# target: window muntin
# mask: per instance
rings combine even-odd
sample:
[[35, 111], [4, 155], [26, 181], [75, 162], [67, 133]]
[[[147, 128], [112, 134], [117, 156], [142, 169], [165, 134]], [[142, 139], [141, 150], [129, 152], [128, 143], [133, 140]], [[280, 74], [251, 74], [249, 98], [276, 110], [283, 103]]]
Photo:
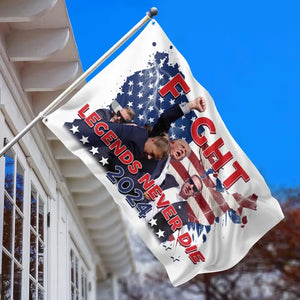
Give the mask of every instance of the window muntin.
[[71, 300], [87, 300], [88, 298], [88, 279], [86, 267], [83, 260], [78, 255], [75, 250], [71, 249], [70, 252], [70, 267], [71, 275], [70, 273], [71, 287]]
[[[0, 230], [2, 230], [2, 254], [1, 272], [2, 274], [0, 286], [2, 286], [0, 294], [0, 299], [23, 299], [29, 292], [29, 299], [42, 299], [46, 298], [46, 281], [47, 263], [45, 255], [47, 254], [46, 247], [47, 229], [45, 215], [47, 213], [46, 198], [34, 174], [24, 169], [15, 152], [11, 149], [5, 154], [4, 167], [3, 172], [5, 176], [2, 202], [3, 210], [3, 215], [0, 217], [3, 221], [3, 226]], [[28, 220], [30, 226], [25, 228], [25, 221]], [[30, 177], [25, 180], [25, 173]], [[21, 284], [28, 282], [25, 287]]]

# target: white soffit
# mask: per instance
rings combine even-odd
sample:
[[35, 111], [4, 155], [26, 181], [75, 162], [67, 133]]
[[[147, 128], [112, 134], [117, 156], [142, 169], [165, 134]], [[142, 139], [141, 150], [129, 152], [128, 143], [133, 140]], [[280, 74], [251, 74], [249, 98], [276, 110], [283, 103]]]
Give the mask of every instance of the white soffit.
[[17, 22], [30, 21], [46, 12], [50, 9], [56, 4], [57, 0], [42, 0], [38, 1], [34, 0], [0, 0], [0, 22]]

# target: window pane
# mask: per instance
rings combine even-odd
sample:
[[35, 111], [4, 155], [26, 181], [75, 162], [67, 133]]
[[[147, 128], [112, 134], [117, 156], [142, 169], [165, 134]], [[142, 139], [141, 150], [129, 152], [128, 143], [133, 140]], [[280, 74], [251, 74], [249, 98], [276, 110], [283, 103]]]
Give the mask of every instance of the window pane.
[[20, 165], [18, 161], [17, 164], [17, 175], [16, 182], [17, 180], [16, 191], [16, 203], [20, 210], [23, 211], [24, 190], [24, 171], [22, 167]]
[[82, 278], [81, 286], [81, 290], [82, 288], [81, 293], [82, 299], [87, 299], [87, 275], [84, 269], [82, 267], [81, 272], [81, 280]]
[[23, 217], [19, 214], [17, 210], [15, 212], [15, 257], [21, 264], [22, 262], [22, 255], [23, 251], [22, 247], [23, 229]]
[[1, 287], [2, 285], [1, 294], [1, 299], [12, 299], [11, 288], [11, 281], [12, 283], [11, 272], [12, 262], [10, 258], [3, 252], [2, 253], [2, 272]]
[[71, 300], [74, 300], [75, 298], [74, 292], [74, 288], [75, 287], [71, 286]]
[[29, 297], [30, 300], [34, 300], [37, 299], [36, 294], [36, 287], [35, 283], [30, 280], [30, 284]]
[[5, 154], [5, 189], [12, 198], [13, 198], [14, 188], [14, 157], [11, 152], [9, 152]]
[[44, 298], [44, 291], [40, 289], [38, 291], [38, 298], [39, 300], [43, 300]]
[[3, 230], [3, 245], [10, 253], [12, 250], [12, 240], [13, 220], [13, 206], [12, 204], [7, 197], [5, 197], [4, 202], [4, 211]]
[[14, 287], [13, 291], [14, 295], [13, 299], [16, 300], [17, 300], [21, 299], [22, 281], [22, 271], [15, 263], [14, 270]]
[[74, 264], [74, 255], [73, 250], [70, 251], [71, 261], [71, 283], [74, 283], [74, 271], [75, 273]]
[[75, 299], [86, 300], [88, 299], [88, 289], [87, 270], [85, 269], [83, 260], [75, 253], [73, 249], [71, 249], [70, 252], [70, 257], [71, 263], [70, 261], [71, 275], [71, 281], [70, 285], [71, 291], [71, 299]]
[[82, 299], [84, 296], [84, 271], [85, 270], [81, 269], [81, 293]]
[[39, 249], [38, 256], [38, 281], [42, 287], [43, 285], [44, 287], [44, 246], [39, 240], [39, 244], [38, 251]]
[[37, 228], [37, 196], [36, 192], [32, 190], [31, 195], [31, 224], [36, 231]]
[[35, 279], [36, 277], [36, 257], [37, 253], [36, 244], [36, 237], [35, 235], [31, 230], [30, 235], [30, 273]]
[[87, 277], [85, 277], [85, 281], [84, 285], [85, 289], [84, 298], [85, 300], [89, 299], [87, 297], [87, 287], [88, 289], [87, 282]]
[[44, 203], [40, 198], [39, 205], [39, 236], [44, 242]]
[[78, 272], [78, 259], [79, 258], [75, 257], [75, 270], [76, 274], [75, 279], [75, 284], [77, 290], [79, 288], [78, 275], [79, 275]]

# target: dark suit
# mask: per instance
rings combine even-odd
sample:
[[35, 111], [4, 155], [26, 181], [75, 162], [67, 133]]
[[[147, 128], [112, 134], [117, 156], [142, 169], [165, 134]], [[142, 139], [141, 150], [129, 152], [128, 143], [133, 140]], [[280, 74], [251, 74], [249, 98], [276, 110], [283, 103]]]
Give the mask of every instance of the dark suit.
[[159, 117], [152, 130], [149, 136], [154, 137], [154, 136], [158, 136], [165, 131], [167, 134], [171, 126], [171, 123], [175, 121], [182, 116], [183, 116], [183, 113], [178, 103], [170, 108]]
[[[158, 136], [163, 133], [168, 133], [169, 130], [171, 126], [171, 123], [175, 121], [182, 116], [183, 116], [183, 113], [178, 103], [170, 108], [159, 117], [152, 130], [149, 134], [149, 137], [153, 137]], [[154, 179], [158, 177], [161, 173], [165, 165], [167, 160], [152, 160], [150, 161], [145, 159], [143, 160], [142, 158], [141, 162], [145, 171], [151, 174], [151, 178]]]
[[114, 113], [109, 109], [101, 108], [103, 109], [99, 109], [95, 112], [101, 117], [101, 120], [105, 122], [109, 122], [114, 115]]
[[[157, 220], [156, 221], [156, 225], [151, 226], [149, 223], [149, 225], [154, 232], [155, 236], [159, 239], [160, 242], [164, 242], [168, 240], [173, 233], [173, 232], [170, 225], [163, 215], [161, 211], [160, 211], [152, 218]], [[188, 224], [189, 220], [188, 219], [187, 202], [185, 201], [180, 201], [172, 204], [172, 205], [176, 211], [182, 222], [183, 226], [187, 224]], [[161, 237], [159, 237], [155, 234], [160, 230], [164, 231], [164, 235]], [[176, 195], [173, 196], [176, 197]]]
[[[71, 123], [65, 123], [65, 125], [70, 131], [73, 126], [78, 126], [79, 131], [72, 135], [77, 138], [80, 142], [83, 136], [88, 137], [88, 143], [82, 143], [83, 148], [84, 146], [87, 150], [87, 151], [91, 152], [92, 147], [97, 148], [98, 153], [93, 156], [99, 161], [101, 157], [108, 158], [109, 166], [105, 166], [110, 170], [112, 170], [116, 164], [121, 164], [117, 157], [114, 155], [114, 151], [110, 150], [108, 147], [94, 131], [94, 127], [90, 128], [85, 122], [86, 121], [80, 119], [76, 119]], [[103, 132], [107, 132], [111, 129], [117, 136], [127, 148], [133, 155], [135, 159], [139, 160], [143, 154], [144, 146], [148, 138], [148, 131], [145, 129], [140, 127], [121, 124], [109, 122], [104, 123], [108, 125], [109, 129]], [[109, 142], [113, 143], [114, 141]]]

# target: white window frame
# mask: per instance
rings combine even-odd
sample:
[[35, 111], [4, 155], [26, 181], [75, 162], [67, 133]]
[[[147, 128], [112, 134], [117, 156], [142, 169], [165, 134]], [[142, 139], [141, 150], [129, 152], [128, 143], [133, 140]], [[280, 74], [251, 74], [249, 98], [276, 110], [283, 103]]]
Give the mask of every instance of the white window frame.
[[[36, 240], [36, 248], [38, 252], [40, 242], [44, 245], [44, 250], [43, 254], [44, 259], [43, 272], [44, 277], [43, 280], [44, 284], [43, 288], [39, 282], [38, 265], [38, 261], [39, 257], [37, 255], [36, 262], [36, 272], [35, 279], [30, 273], [30, 252], [28, 258], [29, 260], [28, 279], [29, 277], [28, 286], [31, 281], [37, 286], [37, 291], [41, 289], [44, 293], [42, 299], [47, 299], [47, 294], [48, 270], [47, 265], [48, 267], [48, 245], [47, 240], [48, 242], [47, 216], [48, 212], [47, 197], [44, 191], [36, 178], [35, 174], [32, 174], [31, 182], [30, 186], [29, 209], [29, 228], [30, 226], [29, 235], [29, 244], [30, 242], [31, 233], [35, 234]], [[37, 216], [36, 220], [37, 220], [36, 228], [35, 230], [31, 224], [31, 196], [33, 189], [36, 194], [37, 208], [36, 214]], [[44, 216], [43, 221], [44, 237], [43, 242], [39, 235], [39, 217], [40, 202], [44, 202]]]
[[[11, 251], [12, 255], [3, 247], [3, 231], [4, 197], [8, 195], [5, 191], [5, 156], [0, 158], [0, 195], [1, 199], [0, 204], [0, 239], [1, 243], [0, 260], [0, 273], [2, 269], [2, 251], [11, 258], [14, 259], [15, 264], [12, 265], [12, 271], [15, 265], [22, 268], [22, 285], [21, 290], [22, 296], [22, 300], [29, 299], [29, 278], [31, 277], [30, 272], [30, 235], [31, 227], [30, 223], [31, 215], [30, 209], [31, 197], [31, 187], [34, 186], [39, 196], [44, 202], [44, 219], [43, 217], [44, 235], [44, 292], [43, 299], [47, 299], [48, 291], [48, 233], [47, 223], [48, 205], [48, 198], [34, 171], [28, 163], [23, 153], [17, 144], [16, 146], [10, 149], [10, 152], [14, 154], [15, 171], [18, 163], [22, 167], [24, 174], [23, 173], [24, 178], [23, 203], [23, 210], [21, 215], [23, 218], [23, 224], [22, 228], [23, 232], [22, 243], [22, 265], [15, 259], [14, 247]], [[15, 230], [15, 210], [20, 211], [15, 202], [13, 202], [14, 207], [13, 214], [13, 234]], [[36, 212], [39, 213], [39, 207]], [[13, 283], [11, 283], [12, 287], [13, 292]], [[13, 273], [11, 276], [13, 280]], [[4, 133], [5, 131], [5, 125], [4, 127]], [[16, 177], [16, 172], [14, 173]], [[13, 247], [15, 243], [13, 242]], [[1, 142], [2, 145], [3, 140]]]
[[[1, 194], [0, 192], [1, 200], [0, 210], [1, 216], [1, 232], [3, 231], [4, 201], [5, 197], [13, 207], [12, 214], [12, 230], [11, 234], [13, 239], [10, 250], [5, 248], [3, 242], [3, 232], [1, 235], [1, 249], [0, 254], [1, 270], [2, 268], [2, 254], [5, 253], [13, 263], [11, 265], [11, 276], [12, 280], [11, 285], [11, 294], [13, 294], [14, 286], [13, 282], [15, 269], [16, 265], [21, 271], [22, 281], [23, 282], [24, 271], [26, 267], [26, 255], [24, 252], [24, 233], [26, 229], [25, 227], [26, 213], [25, 214], [26, 206], [26, 168], [25, 166], [26, 164], [14, 150], [10, 149], [8, 153], [13, 159], [14, 163], [13, 176], [14, 174], [13, 183], [14, 183], [13, 190], [13, 195], [9, 195], [9, 194], [5, 189], [5, 167], [6, 155], [3, 157], [1, 165], [2, 172], [1, 177], [3, 176], [3, 180], [0, 181], [1, 187]], [[23, 219], [22, 224], [22, 259], [20, 263], [15, 254], [15, 240], [14, 240], [16, 233], [15, 223], [16, 217], [16, 212]], [[22, 211], [18, 206], [16, 200], [17, 188], [16, 190], [17, 175], [17, 171], [19, 165], [23, 171], [23, 206]], [[22, 298], [24, 294], [23, 283], [21, 286], [21, 290]]]
[[[68, 253], [69, 259], [68, 257], [69, 265], [68, 263], [69, 269], [68, 267], [69, 291], [69, 299], [72, 300], [78, 300], [76, 299], [82, 300], [86, 300], [90, 299], [91, 294], [90, 293], [90, 288], [91, 282], [90, 278], [91, 274], [90, 270], [87, 265], [84, 259], [80, 253], [80, 250], [76, 245], [73, 240], [71, 236], [69, 238], [69, 249]], [[72, 251], [75, 256], [76, 259], [78, 259], [78, 287], [77, 289], [79, 293], [79, 298], [76, 298], [76, 294], [73, 299], [72, 296], [72, 287], [75, 287], [72, 281], [71, 274], [72, 270], [71, 251]], [[84, 272], [85, 282], [85, 288], [83, 288], [82, 282], [82, 278]], [[85, 290], [86, 294], [82, 296], [82, 292]], [[74, 279], [77, 276], [73, 276]], [[75, 273], [75, 269], [73, 269]], [[76, 278], [75, 281], [76, 283]]]

